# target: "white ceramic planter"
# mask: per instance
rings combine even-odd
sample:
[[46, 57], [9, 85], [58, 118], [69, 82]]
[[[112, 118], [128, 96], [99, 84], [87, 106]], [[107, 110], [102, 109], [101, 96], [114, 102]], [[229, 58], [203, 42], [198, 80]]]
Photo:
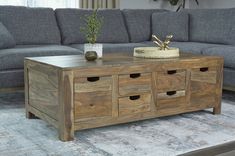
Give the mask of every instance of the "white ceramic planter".
[[137, 47], [139, 48], [134, 48], [134, 55], [135, 57], [150, 58], [170, 58], [179, 57], [179, 48], [171, 48], [167, 50], [160, 50], [160, 48], [158, 47]]
[[101, 44], [84, 44], [84, 54], [88, 51], [96, 51], [96, 52], [98, 56], [98, 58], [102, 58], [103, 54], [103, 45]]

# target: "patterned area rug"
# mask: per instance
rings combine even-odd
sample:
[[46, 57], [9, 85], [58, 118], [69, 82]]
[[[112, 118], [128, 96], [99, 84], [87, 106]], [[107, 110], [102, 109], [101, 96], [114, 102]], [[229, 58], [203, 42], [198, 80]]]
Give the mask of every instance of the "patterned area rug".
[[37, 119], [29, 120], [25, 118], [24, 107], [24, 94], [19, 92], [20, 93], [0, 94], [0, 156], [74, 156], [110, 156], [114, 155], [121, 156], [172, 156], [203, 148], [212, 146], [235, 140], [235, 104], [234, 94], [224, 95], [222, 114], [220, 115], [212, 115], [209, 110], [168, 117], [154, 119], [131, 123], [87, 130], [76, 132], [76, 137], [75, 141], [67, 142], [65, 143], [58, 140], [57, 132], [56, 129], [41, 120]]

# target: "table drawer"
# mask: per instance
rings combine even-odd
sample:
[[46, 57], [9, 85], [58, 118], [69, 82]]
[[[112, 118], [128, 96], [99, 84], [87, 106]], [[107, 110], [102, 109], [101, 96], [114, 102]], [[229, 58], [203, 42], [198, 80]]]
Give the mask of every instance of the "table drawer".
[[170, 91], [162, 93], [157, 94], [157, 110], [172, 110], [174, 111], [181, 108], [186, 107], [186, 97], [185, 90], [181, 90], [179, 91]]
[[92, 77], [85, 77], [75, 78], [74, 83], [75, 91], [76, 93], [81, 92], [86, 92], [103, 91], [108, 91], [112, 90], [112, 77], [110, 76], [104, 76], [102, 77], [96, 76]]
[[157, 92], [159, 93], [174, 90], [183, 90], [185, 89], [186, 79], [186, 70], [169, 70], [162, 72], [158, 72], [157, 75]]
[[123, 75], [119, 75], [119, 95], [122, 96], [136, 94], [146, 92], [150, 92], [151, 88], [151, 73], [131, 73], [133, 74]]
[[110, 76], [106, 76], [98, 77], [100, 76], [94, 77], [83, 77], [75, 78], [74, 81], [74, 95], [75, 115], [75, 119], [79, 119], [90, 118], [98, 117], [111, 116], [112, 110], [112, 77]]
[[213, 93], [206, 93], [203, 95], [200, 94], [200, 92], [198, 93], [193, 93], [191, 94], [190, 103], [190, 107], [195, 108], [207, 108], [214, 107], [217, 103], [217, 95]]
[[136, 95], [125, 97], [119, 98], [119, 116], [126, 115], [130, 115], [134, 113], [141, 113], [150, 111], [150, 105], [152, 97], [150, 93], [147, 93], [143, 94]]
[[111, 116], [112, 112], [112, 94], [110, 90], [110, 92], [104, 91], [95, 91], [97, 92], [93, 92], [75, 93], [74, 96], [75, 114], [75, 119], [82, 119], [87, 118], [100, 117]]
[[191, 70], [191, 81], [205, 82], [206, 83], [216, 84], [217, 78], [217, 68], [215, 67], [203, 67], [199, 68], [195, 68]]
[[209, 83], [202, 82], [196, 81], [191, 81], [191, 88], [190, 86], [191, 90], [191, 93], [198, 93], [196, 94], [201, 95], [215, 93], [217, 89], [217, 85]]

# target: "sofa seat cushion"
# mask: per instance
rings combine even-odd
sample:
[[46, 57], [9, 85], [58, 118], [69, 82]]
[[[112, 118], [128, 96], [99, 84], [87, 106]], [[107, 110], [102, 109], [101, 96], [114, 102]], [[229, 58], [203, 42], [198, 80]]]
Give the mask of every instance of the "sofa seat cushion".
[[[202, 50], [205, 49], [212, 47], [223, 46], [219, 44], [210, 44], [206, 43], [192, 42], [171, 42], [170, 45], [170, 47], [175, 47], [179, 48], [181, 52], [188, 52], [196, 54], [202, 54]], [[157, 46], [154, 43], [149, 41], [150, 42], [144, 42], [144, 43], [149, 45], [150, 46]]]
[[5, 26], [12, 35], [18, 45], [39, 44], [60, 44], [61, 39], [60, 38], [60, 33], [56, 20], [53, 9], [47, 8], [33, 8], [17, 6], [0, 6], [0, 20]]
[[189, 13], [190, 20], [190, 24], [189, 28], [190, 32], [190, 36], [189, 37], [191, 42], [205, 42], [209, 43], [226, 44], [235, 44], [235, 26], [234, 28], [235, 22], [235, 8], [231, 8], [233, 9], [186, 9], [182, 11], [185, 12]]
[[[61, 32], [62, 36], [62, 42], [67, 45], [70, 44], [82, 44], [87, 42], [85, 36], [84, 32], [81, 32], [81, 28], [85, 26], [85, 17], [92, 14], [93, 10], [79, 9], [56, 9], [56, 15]], [[117, 9], [106, 9], [104, 10], [98, 10], [98, 16], [103, 18], [103, 21], [101, 30], [99, 36], [98, 34], [97, 42], [104, 43], [125, 43], [129, 42], [129, 38], [121, 11]]]
[[188, 41], [189, 32], [188, 28], [189, 24], [188, 25], [189, 20], [189, 16], [187, 13], [183, 12], [165, 12], [163, 13], [153, 13], [152, 18], [152, 34], [156, 35], [158, 37], [162, 40], [164, 40], [165, 39], [167, 35], [173, 35], [173, 41]]
[[23, 87], [24, 85], [24, 70], [22, 69], [14, 69], [12, 70], [0, 71], [0, 88], [8, 88]]
[[235, 70], [232, 68], [226, 68], [226, 66], [223, 70], [223, 75], [224, 73], [223, 78], [223, 85], [227, 87], [235, 87]]
[[208, 48], [203, 50], [202, 53], [205, 55], [215, 55], [224, 57], [224, 66], [227, 67], [234, 68], [235, 70], [235, 46], [222, 46], [220, 47], [214, 47]]
[[[126, 43], [114, 44], [110, 44], [107, 43], [103, 44], [103, 55], [112, 53], [116, 53], [129, 55], [133, 55], [134, 48], [136, 47], [140, 47], [147, 46], [146, 44], [140, 43]], [[72, 44], [74, 45], [69, 45], [72, 47], [83, 51], [84, 49], [84, 44]]]
[[151, 17], [153, 13], [165, 12], [167, 10], [159, 9], [124, 9], [123, 12], [124, 17], [126, 22], [126, 24], [130, 38], [130, 41], [135, 43], [140, 42], [149, 41], [151, 38], [151, 33], [152, 35], [151, 28]]
[[3, 24], [0, 22], [0, 49], [12, 48], [13, 47], [16, 45], [15, 41], [13, 37]]
[[20, 69], [22, 69], [23, 68], [24, 60], [25, 57], [29, 57], [46, 56], [65, 55], [77, 55], [81, 54], [81, 51], [78, 50], [73, 48], [64, 46], [56, 45], [46, 45], [44, 46], [16, 46], [15, 48], [7, 49], [0, 50], [0, 70]]

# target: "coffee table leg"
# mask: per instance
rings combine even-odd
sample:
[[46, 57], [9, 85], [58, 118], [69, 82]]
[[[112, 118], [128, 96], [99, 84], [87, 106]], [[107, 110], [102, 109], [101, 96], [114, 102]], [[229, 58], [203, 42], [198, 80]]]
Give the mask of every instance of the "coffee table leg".
[[65, 141], [69, 141], [74, 140], [74, 117], [73, 98], [73, 74], [72, 72], [68, 72], [62, 71], [60, 74], [59, 96], [59, 120], [58, 124], [59, 132], [59, 136], [60, 140]]
[[37, 117], [32, 113], [26, 110], [26, 118], [31, 119], [38, 119], [38, 117]]
[[214, 115], [221, 114], [221, 106], [217, 106], [219, 107], [214, 107], [213, 109], [213, 113]]
[[217, 93], [216, 104], [214, 108], [213, 109], [213, 113], [214, 115], [219, 114], [221, 114], [222, 96], [223, 80], [223, 61], [218, 69], [217, 80], [218, 80], [217, 85]]
[[29, 88], [28, 84], [29, 86], [28, 77], [28, 72], [27, 61], [25, 61], [24, 64], [24, 78], [25, 84], [24, 82], [25, 88], [25, 104], [26, 114], [26, 118], [31, 119], [37, 118], [36, 117], [33, 113], [29, 112], [29, 90], [28, 86]]
[[59, 130], [58, 134], [59, 132], [59, 139], [62, 141], [70, 141], [74, 140], [74, 131], [72, 131], [70, 127], [66, 127], [62, 128], [60, 126]]

